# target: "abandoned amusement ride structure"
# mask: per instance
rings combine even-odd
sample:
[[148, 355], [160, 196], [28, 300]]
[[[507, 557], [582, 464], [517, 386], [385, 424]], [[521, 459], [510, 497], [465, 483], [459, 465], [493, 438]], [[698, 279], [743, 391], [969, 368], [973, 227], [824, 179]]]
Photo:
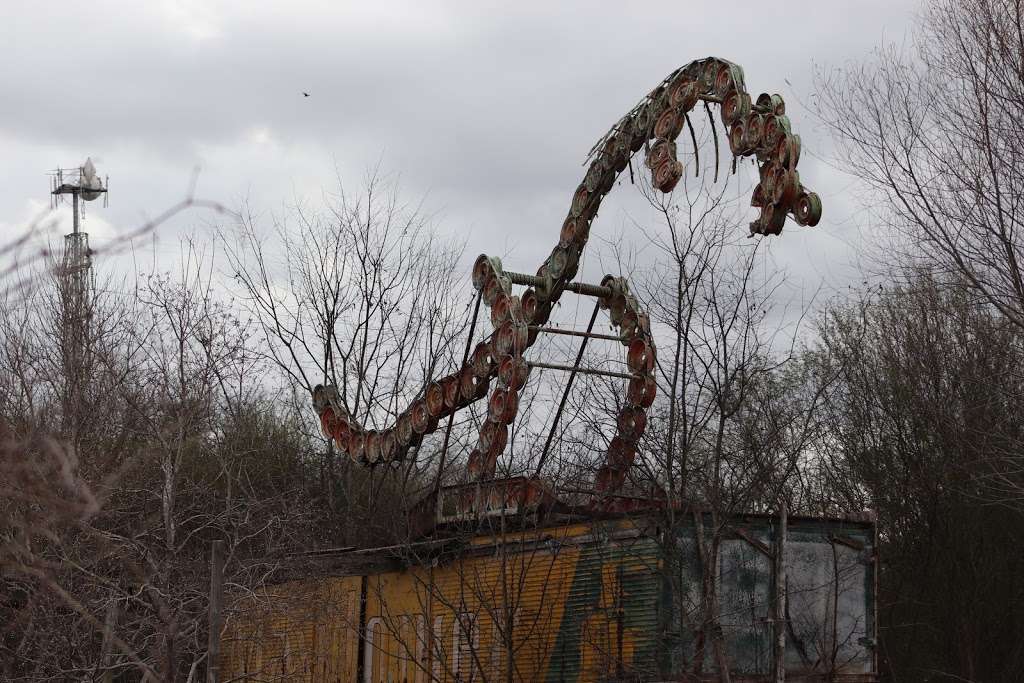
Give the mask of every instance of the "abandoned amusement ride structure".
[[[481, 254], [471, 272], [477, 300], [461, 368], [429, 384], [387, 430], [368, 430], [352, 416], [336, 386], [317, 386], [312, 397], [324, 434], [351, 460], [370, 466], [402, 462], [427, 434], [445, 428], [441, 468], [455, 412], [486, 398], [486, 416], [467, 464], [471, 482], [437, 488], [411, 510], [412, 539], [399, 547], [318, 552], [305, 558], [316, 570], [236, 598], [221, 639], [220, 674], [223, 680], [431, 681], [690, 681], [876, 681], [875, 628], [876, 529], [872, 517], [816, 518], [758, 514], [718, 519], [712, 511], [621, 493], [656, 395], [656, 351], [650, 320], [624, 278], [608, 275], [598, 285], [574, 281], [597, 209], [635, 153], [644, 150], [654, 189], [670, 194], [684, 173], [675, 141], [687, 128], [696, 153], [697, 142], [688, 114], [698, 103], [718, 105], [733, 158], [756, 157], [760, 174], [750, 202], [760, 212], [750, 224], [751, 234], [779, 235], [788, 216], [801, 226], [816, 226], [823, 210], [818, 196], [803, 185], [797, 168], [801, 147], [779, 95], [749, 96], [739, 65], [709, 57], [676, 70], [655, 87], [593, 147], [584, 179], [575, 191], [555, 247], [534, 275], [504, 270], [499, 259]], [[625, 347], [627, 373], [608, 373], [625, 381], [615, 437], [611, 439], [585, 505], [569, 505], [540, 477], [494, 478], [531, 367], [569, 370], [562, 406], [590, 338], [618, 341]], [[543, 333], [569, 334], [583, 338], [575, 366], [559, 366], [526, 360], [531, 345]], [[597, 300], [586, 332], [547, 327], [553, 308], [566, 291]], [[471, 346], [481, 302], [487, 307], [493, 330], [484, 342]], [[617, 335], [602, 335], [591, 331], [599, 309], [607, 311]], [[664, 523], [671, 509], [675, 524]]]

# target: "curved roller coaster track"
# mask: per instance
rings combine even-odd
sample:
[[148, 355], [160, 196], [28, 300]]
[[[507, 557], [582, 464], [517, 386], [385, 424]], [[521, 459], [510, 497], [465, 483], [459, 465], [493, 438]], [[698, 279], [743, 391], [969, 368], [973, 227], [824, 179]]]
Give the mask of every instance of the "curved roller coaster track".
[[[636, 153], [645, 149], [645, 166], [649, 169], [653, 186], [662, 193], [671, 193], [685, 170], [677, 157], [676, 139], [687, 126], [696, 150], [696, 141], [687, 115], [700, 102], [717, 104], [733, 157], [756, 157], [761, 179], [752, 192], [751, 203], [760, 213], [750, 224], [751, 234], [779, 235], [788, 216], [801, 226], [816, 226], [822, 212], [820, 198], [802, 185], [797, 169], [801, 147], [800, 137], [792, 132], [781, 95], [760, 94], [754, 101], [746, 90], [742, 68], [726, 60], [711, 58], [694, 61], [670, 74], [609, 130], [591, 150], [587, 172], [574, 194], [555, 247], [534, 275], [504, 271], [500, 260], [483, 254], [475, 262], [471, 278], [480, 300], [488, 307], [494, 332], [465, 355], [463, 365], [452, 374], [430, 382], [393, 424], [385, 430], [367, 430], [345, 410], [335, 386], [317, 386], [312, 395], [324, 434], [355, 461], [371, 466], [399, 462], [447, 417], [449, 426], [455, 412], [479, 400], [487, 399], [487, 413], [467, 467], [476, 482], [492, 479], [531, 368], [545, 364], [527, 362], [526, 356], [565, 290], [597, 298], [598, 306], [607, 310], [620, 342], [626, 347], [626, 389], [617, 418], [617, 430], [607, 449], [593, 485], [592, 506], [599, 507], [622, 487], [636, 454], [657, 389], [655, 377], [656, 351], [649, 318], [622, 277], [606, 276], [599, 285], [574, 282], [592, 222], [603, 200]], [[521, 294], [513, 294], [513, 286], [525, 287]]]

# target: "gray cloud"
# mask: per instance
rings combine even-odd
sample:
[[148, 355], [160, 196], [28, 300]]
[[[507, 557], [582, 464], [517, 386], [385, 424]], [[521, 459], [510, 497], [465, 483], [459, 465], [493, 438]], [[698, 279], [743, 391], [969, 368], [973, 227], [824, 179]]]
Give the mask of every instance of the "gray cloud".
[[[915, 8], [911, 2], [661, 3], [341, 3], [296, 1], [284, 3], [92, 3], [87, 10], [57, 13], [51, 5], [22, 4], [7, 14], [0, 36], [6, 48], [0, 78], [6, 102], [0, 113], [0, 144], [11, 181], [0, 186], [0, 226], [24, 222], [46, 196], [44, 170], [91, 156], [112, 179], [111, 208], [88, 207], [116, 230], [125, 231], [183, 197], [193, 168], [201, 167], [199, 193], [232, 205], [246, 196], [268, 211], [297, 196], [315, 198], [334, 185], [335, 168], [352, 183], [381, 158], [387, 171], [400, 172], [405, 191], [439, 213], [439, 229], [468, 241], [468, 258], [481, 251], [508, 253], [518, 267], [532, 268], [552, 244], [591, 144], [666, 73], [692, 59], [714, 54], [743, 64], [749, 88], [783, 93], [807, 150], [825, 158], [831, 144], [799, 101], [811, 97], [814, 65], [832, 66], [865, 56], [883, 39], [903, 36]], [[792, 296], [840, 287], [855, 276], [858, 204], [848, 191], [852, 180], [808, 153], [800, 166], [803, 180], [823, 195], [826, 217], [815, 231], [792, 228], [770, 248], [774, 265], [789, 269]], [[642, 209], [628, 197], [614, 198], [594, 230], [611, 236]], [[160, 240], [173, 259], [175, 235], [204, 221], [193, 212], [163, 227]]]

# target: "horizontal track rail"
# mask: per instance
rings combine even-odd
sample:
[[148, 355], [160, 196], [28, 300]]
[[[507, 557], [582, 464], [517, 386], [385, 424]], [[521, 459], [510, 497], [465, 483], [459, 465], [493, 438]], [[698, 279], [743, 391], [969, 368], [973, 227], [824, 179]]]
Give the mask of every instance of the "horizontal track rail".
[[[603, 298], [610, 297], [612, 293], [612, 289], [606, 286], [575, 282], [570, 282], [565, 285], [564, 289], [578, 294]], [[548, 280], [544, 278], [528, 274], [505, 271], [504, 275], [508, 276], [513, 284], [538, 288], [545, 288], [548, 284]]]
[[566, 365], [546, 363], [530, 361], [526, 364], [532, 368], [549, 369], [567, 371], [573, 371], [585, 374], [596, 375], [620, 378], [629, 380], [643, 377], [629, 373], [601, 370], [591, 368], [577, 367]]
[[623, 337], [619, 335], [606, 334], [600, 333], [584, 332], [576, 330], [564, 329], [531, 325], [529, 329], [542, 333], [546, 333], [606, 340], [613, 341], [622, 341]]

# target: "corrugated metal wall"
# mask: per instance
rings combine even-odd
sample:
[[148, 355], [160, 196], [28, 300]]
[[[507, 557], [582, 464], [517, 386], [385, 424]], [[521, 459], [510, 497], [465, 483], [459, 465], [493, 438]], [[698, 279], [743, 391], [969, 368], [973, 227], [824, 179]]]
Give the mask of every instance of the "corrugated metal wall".
[[638, 537], [630, 525], [619, 523], [608, 526], [576, 526], [530, 532], [459, 558], [444, 566], [374, 576], [369, 578], [366, 614], [368, 635], [364, 656], [364, 681], [500, 680], [549, 681], [599, 680], [618, 673], [637, 674], [651, 671], [656, 648], [658, 581], [657, 547], [652, 540]]
[[279, 584], [236, 599], [226, 613], [227, 628], [221, 642], [221, 662], [222, 680], [338, 681], [347, 682], [356, 680], [356, 650], [359, 616], [360, 577], [329, 578]]
[[[554, 681], [659, 680], [681, 677], [695, 670], [695, 657], [705, 643], [704, 674], [718, 670], [708, 644], [712, 631], [703, 619], [704, 587], [694, 525], [681, 524], [671, 532], [638, 529], [626, 520], [533, 530], [497, 539], [480, 538], [451, 558], [406, 557], [411, 568], [359, 577], [325, 578], [285, 584], [234, 601], [222, 647], [224, 679], [379, 682], [475, 681]], [[814, 676], [831, 668], [846, 674], [871, 677], [873, 661], [869, 638], [873, 633], [873, 532], [870, 525], [803, 521], [791, 525], [787, 554], [789, 610], [786, 660], [789, 673]], [[762, 678], [771, 671], [773, 573], [770, 556], [774, 530], [771, 518], [759, 517], [735, 521], [722, 534], [716, 575], [720, 627], [728, 666], [734, 675]]]

